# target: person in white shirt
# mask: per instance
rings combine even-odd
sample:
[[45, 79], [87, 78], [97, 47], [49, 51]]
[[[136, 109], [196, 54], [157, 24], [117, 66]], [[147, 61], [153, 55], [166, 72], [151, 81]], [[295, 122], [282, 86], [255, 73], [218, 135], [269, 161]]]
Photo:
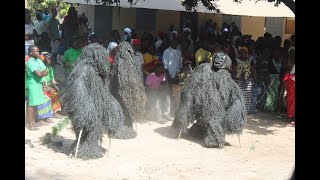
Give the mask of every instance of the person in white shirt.
[[48, 27], [46, 21], [42, 19], [42, 18], [41, 14], [36, 14], [36, 18], [38, 21], [39, 22], [35, 23], [35, 28], [38, 34], [40, 35], [44, 32], [48, 32]]
[[144, 79], [143, 68], [144, 61], [142, 53], [140, 51], [141, 45], [141, 41], [138, 39], [133, 39], [131, 43], [132, 44], [134, 51], [135, 49], [134, 56], [134, 60], [135, 66], [139, 75], [140, 76], [143, 83], [144, 83]]
[[170, 97], [169, 99], [170, 115], [173, 116], [174, 114], [174, 110], [176, 106], [175, 104], [176, 104], [174, 100], [174, 94], [172, 93], [174, 89], [174, 87], [173, 86], [178, 83], [178, 74], [180, 70], [183, 66], [182, 61], [182, 54], [180, 50], [176, 49], [177, 45], [177, 39], [173, 38], [171, 41], [171, 46], [166, 49], [163, 54], [163, 59], [162, 57], [164, 68], [167, 74], [170, 91], [168, 96]]
[[176, 83], [178, 79], [178, 77], [177, 75], [180, 69], [183, 67], [182, 62], [182, 55], [181, 51], [176, 49], [177, 45], [177, 39], [173, 38], [171, 41], [171, 46], [166, 49], [163, 54], [163, 60], [164, 68], [166, 71], [168, 75], [169, 81], [169, 83]]

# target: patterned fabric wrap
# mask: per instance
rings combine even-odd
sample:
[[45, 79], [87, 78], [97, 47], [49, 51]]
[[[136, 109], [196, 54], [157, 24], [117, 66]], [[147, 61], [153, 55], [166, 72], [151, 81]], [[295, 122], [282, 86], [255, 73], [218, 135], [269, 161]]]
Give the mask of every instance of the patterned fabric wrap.
[[45, 96], [45, 102], [42, 104], [37, 106], [37, 112], [36, 119], [39, 120], [39, 119], [52, 118], [53, 116], [53, 114], [51, 105], [51, 101], [49, 97], [48, 97], [46, 93]]
[[271, 82], [268, 87], [266, 92], [267, 94], [266, 102], [264, 108], [265, 109], [273, 112], [277, 110], [278, 102], [278, 91], [280, 83], [279, 74], [270, 74], [270, 78]]
[[251, 97], [252, 97], [251, 95], [253, 82], [250, 80], [235, 80], [236, 82], [239, 86], [241, 90], [245, 100], [246, 111], [249, 112], [251, 101]]
[[56, 92], [52, 92], [48, 93], [52, 103], [52, 109], [53, 113], [54, 113], [61, 110], [61, 106], [58, 93]]

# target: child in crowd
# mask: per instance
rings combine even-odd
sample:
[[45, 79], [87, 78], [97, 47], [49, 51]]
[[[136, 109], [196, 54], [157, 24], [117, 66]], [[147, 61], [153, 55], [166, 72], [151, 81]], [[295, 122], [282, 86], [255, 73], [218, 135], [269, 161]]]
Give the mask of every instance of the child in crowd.
[[157, 64], [154, 69], [154, 72], [153, 72], [147, 76], [145, 83], [146, 87], [146, 92], [148, 99], [150, 110], [150, 114], [149, 118], [152, 120], [160, 120], [160, 118], [163, 118], [168, 120], [170, 108], [169, 103], [168, 85], [167, 76], [164, 70], [164, 68], [162, 64]]

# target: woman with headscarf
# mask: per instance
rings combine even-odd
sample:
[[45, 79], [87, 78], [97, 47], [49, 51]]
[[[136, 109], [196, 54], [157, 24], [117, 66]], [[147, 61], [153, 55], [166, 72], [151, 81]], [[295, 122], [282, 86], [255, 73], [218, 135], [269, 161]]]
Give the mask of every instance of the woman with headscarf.
[[250, 108], [251, 98], [251, 91], [253, 83], [254, 83], [255, 75], [254, 63], [253, 62], [249, 57], [248, 53], [248, 49], [246, 46], [242, 46], [239, 52], [239, 56], [236, 60], [235, 64], [233, 65], [233, 69], [232, 73], [235, 80], [239, 86], [242, 91], [243, 95], [245, 99], [246, 108], [247, 112], [248, 112]]
[[124, 31], [124, 41], [128, 41], [127, 42], [131, 43], [131, 33], [132, 33], [131, 29], [127, 28], [125, 28]]
[[50, 53], [46, 52], [42, 52], [41, 54], [45, 65], [48, 67], [48, 75], [44, 77], [44, 83], [45, 81], [44, 88], [44, 92], [51, 100], [51, 104], [52, 110], [54, 114], [54, 117], [58, 118], [60, 116], [56, 113], [61, 110], [61, 106], [58, 93], [59, 88], [58, 87], [54, 77], [54, 70], [52, 66], [51, 65], [51, 59], [53, 55]]
[[114, 64], [115, 60], [115, 57], [117, 52], [117, 48], [115, 48], [119, 45], [115, 42], [110, 42], [107, 48], [107, 52], [109, 56], [108, 59], [108, 60], [111, 65]]

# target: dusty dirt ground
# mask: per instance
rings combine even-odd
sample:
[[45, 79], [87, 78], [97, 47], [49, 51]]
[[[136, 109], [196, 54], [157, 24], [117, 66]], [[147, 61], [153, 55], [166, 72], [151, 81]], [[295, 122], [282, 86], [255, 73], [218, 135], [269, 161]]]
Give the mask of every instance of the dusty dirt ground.
[[[64, 180], [89, 180], [93, 179], [104, 180], [124, 180], [155, 180], [162, 179], [175, 180], [212, 179], [251, 180], [261, 179], [262, 180], [285, 180], [290, 178], [294, 168], [295, 160], [295, 128], [282, 121], [281, 117], [272, 114], [260, 113], [253, 115], [249, 115], [245, 129], [241, 137], [241, 143], [242, 147], [240, 148], [237, 135], [227, 136], [226, 140], [230, 145], [226, 146], [222, 149], [208, 148], [204, 147], [203, 141], [193, 139], [187, 137], [177, 140], [178, 132], [171, 128], [172, 121], [155, 122], [151, 121], [138, 123], [138, 135], [135, 139], [125, 140], [112, 139], [110, 153], [99, 159], [86, 161], [69, 157], [66, 153], [68, 148], [75, 139], [75, 135], [70, 128], [70, 125], [61, 131], [59, 135], [55, 140], [62, 142], [62, 146], [52, 145], [43, 145], [40, 140], [46, 133], [50, 133], [53, 125], [41, 127], [40, 131], [30, 131], [26, 129], [25, 134], [25, 139], [30, 139], [35, 147], [25, 147], [25, 173], [26, 179], [35, 180], [45, 179]], [[108, 149], [109, 145], [109, 140], [106, 134], [103, 140], [102, 147]]]

